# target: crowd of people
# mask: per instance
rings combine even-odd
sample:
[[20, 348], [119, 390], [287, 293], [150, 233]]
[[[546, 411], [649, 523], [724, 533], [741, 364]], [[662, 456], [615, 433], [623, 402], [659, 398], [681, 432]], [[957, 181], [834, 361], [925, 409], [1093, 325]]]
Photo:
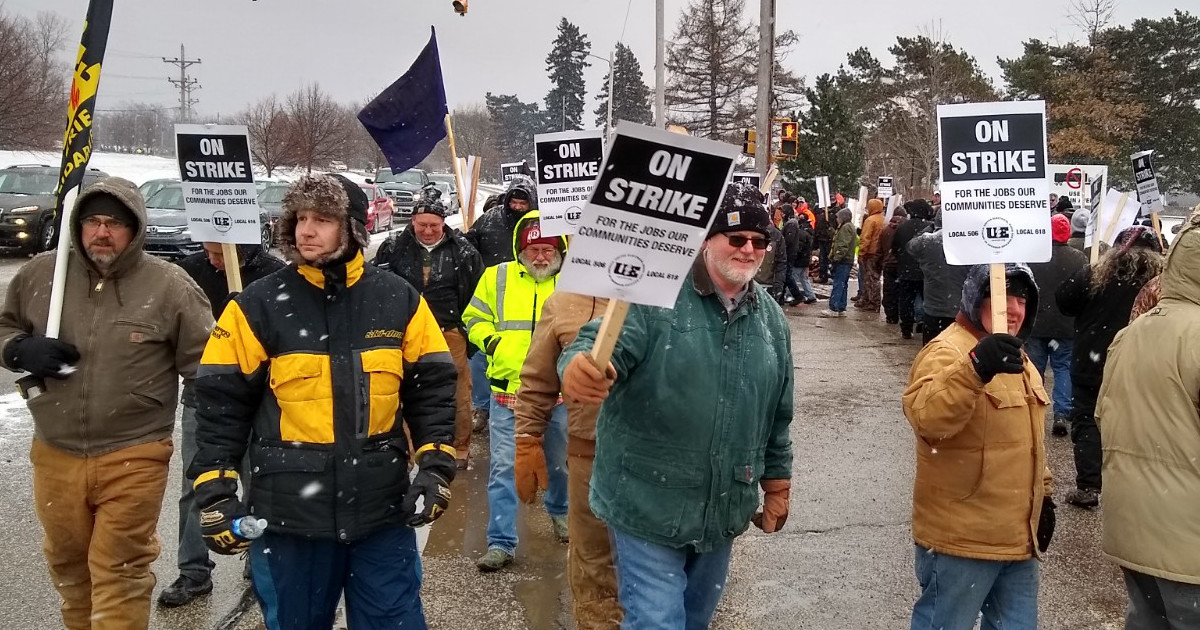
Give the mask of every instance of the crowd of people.
[[[942, 250], [939, 200], [911, 200], [885, 218], [885, 203], [869, 199], [861, 233], [847, 207], [815, 208], [785, 193], [772, 205], [754, 187], [730, 184], [672, 310], [632, 305], [607, 364], [592, 358], [607, 300], [556, 291], [569, 241], [543, 234], [533, 181], [518, 176], [465, 234], [445, 224], [447, 208], [434, 194], [420, 198], [405, 229], [389, 237], [368, 262], [367, 200], [361, 188], [341, 175], [312, 175], [289, 185], [279, 225], [280, 260], [254, 246], [236, 248], [244, 291], [230, 293], [226, 252], [215, 242], [175, 266], [144, 253], [145, 203], [131, 182], [106, 177], [82, 192], [70, 215], [72, 255], [61, 335], [46, 335], [52, 256], [37, 256], [12, 279], [0, 319], [3, 366], [42, 378], [44, 393], [32, 398], [34, 501], [45, 533], [44, 551], [67, 629], [146, 628], [149, 622], [158, 517], [165, 491], [177, 405], [182, 403], [183, 490], [179, 506], [179, 576], [157, 598], [161, 606], [183, 606], [213, 590], [211, 553], [242, 555], [267, 628], [329, 628], [341, 599], [351, 628], [425, 628], [416, 528], [432, 523], [448, 509], [457, 472], [472, 468], [472, 433], [487, 429], [487, 549], [475, 562], [481, 573], [501, 572], [518, 557], [518, 503], [541, 502], [554, 535], [566, 545], [575, 621], [579, 628], [705, 628], [711, 622], [728, 575], [733, 540], [752, 526], [773, 534], [788, 521], [792, 470], [793, 364], [787, 309], [818, 302], [812, 285], [833, 283], [825, 317], [845, 317], [851, 274], [858, 267], [857, 311], [882, 314], [904, 339], [924, 337], [901, 404], [917, 438], [913, 512], [914, 568], [922, 592], [912, 611], [912, 628], [955, 628], [1036, 627], [1038, 562], [1053, 533], [1055, 501], [1043, 445], [1048, 409], [1051, 434], [1072, 436], [1078, 479], [1064, 501], [1090, 510], [1104, 498], [1105, 550], [1125, 571], [1131, 628], [1198, 628], [1200, 495], [1200, 361], [1195, 342], [1200, 316], [1200, 219], [1193, 218], [1164, 259], [1162, 241], [1149, 227], [1131, 227], [1091, 264], [1077, 237], [1088, 217], [1061, 204], [1052, 218], [1053, 256], [1047, 263], [1006, 266], [1007, 327], [994, 330], [987, 268], [949, 266]], [[1042, 385], [1047, 368], [1054, 374], [1053, 397]]]

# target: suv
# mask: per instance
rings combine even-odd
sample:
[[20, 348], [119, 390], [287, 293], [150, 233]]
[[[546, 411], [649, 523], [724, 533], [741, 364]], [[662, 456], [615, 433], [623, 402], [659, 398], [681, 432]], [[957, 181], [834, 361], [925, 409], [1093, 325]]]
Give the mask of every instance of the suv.
[[392, 199], [396, 215], [406, 219], [411, 216], [415, 203], [416, 197], [424, 186], [429, 183], [429, 179], [425, 171], [418, 169], [411, 169], [398, 174], [393, 174], [390, 168], [385, 167], [377, 170], [375, 180], [367, 180], [367, 183], [375, 184], [386, 193], [388, 197]]
[[[150, 254], [169, 259], [182, 258], [203, 250], [202, 242], [193, 241], [187, 225], [188, 221], [181, 184], [177, 182], [164, 187], [147, 200], [147, 221], [144, 251]], [[261, 233], [260, 241], [264, 248], [269, 248], [271, 241], [271, 228], [266, 211], [260, 209], [259, 217]]]
[[[58, 241], [58, 223], [55, 208], [60, 169], [46, 165], [15, 165], [0, 170], [0, 245], [19, 247], [31, 253], [54, 249]], [[87, 186], [108, 174], [90, 167], [84, 174], [83, 187]]]

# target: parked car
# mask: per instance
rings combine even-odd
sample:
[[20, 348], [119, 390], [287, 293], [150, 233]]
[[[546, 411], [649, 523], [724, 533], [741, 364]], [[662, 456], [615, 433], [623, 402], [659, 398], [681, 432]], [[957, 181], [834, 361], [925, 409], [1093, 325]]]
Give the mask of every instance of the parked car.
[[440, 199], [447, 208], [450, 215], [460, 212], [460, 205], [457, 190], [457, 183], [454, 174], [433, 173], [429, 175], [429, 179], [439, 190], [442, 193]]
[[391, 198], [378, 186], [374, 184], [360, 184], [361, 188], [366, 194], [369, 201], [366, 226], [369, 233], [375, 233], [391, 229], [394, 223], [395, 207]]
[[142, 184], [139, 188], [144, 200], [148, 200], [164, 187], [173, 183], [178, 183], [182, 180], [178, 178], [163, 178], [157, 179], [149, 180]]
[[411, 169], [398, 174], [393, 174], [390, 168], [385, 167], [377, 170], [374, 180], [367, 180], [367, 184], [374, 184], [380, 187], [393, 202], [395, 211], [399, 218], [406, 219], [411, 216], [416, 196], [429, 181], [426, 172], [420, 169]]
[[329, 166], [329, 170], [335, 172], [344, 172], [348, 170], [346, 163], [342, 161], [335, 160], [330, 162]]
[[282, 200], [288, 188], [288, 184], [275, 183], [267, 186], [261, 190], [257, 198], [259, 207], [266, 212], [269, 229], [271, 236], [270, 243], [274, 244], [276, 240], [276, 229], [283, 212]]
[[[47, 165], [15, 165], [0, 170], [0, 245], [18, 247], [30, 253], [34, 253], [54, 249], [58, 241], [58, 219], [55, 207], [60, 168]], [[90, 167], [84, 174], [83, 186], [89, 185], [108, 174]]]
[[[147, 253], [169, 259], [181, 258], [203, 250], [201, 242], [193, 241], [188, 225], [181, 184], [173, 183], [163, 188], [147, 201], [147, 219], [145, 249]], [[269, 247], [272, 241], [272, 234], [267, 213], [260, 208], [260, 237], [263, 247]]]

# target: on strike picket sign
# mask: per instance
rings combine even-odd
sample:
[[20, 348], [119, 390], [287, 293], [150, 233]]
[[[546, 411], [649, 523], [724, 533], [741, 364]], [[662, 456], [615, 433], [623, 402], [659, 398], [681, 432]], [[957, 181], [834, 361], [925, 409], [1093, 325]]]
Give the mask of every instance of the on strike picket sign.
[[514, 163], [501, 163], [501, 169], [502, 181], [505, 183], [512, 181], [517, 175], [528, 174], [528, 165], [524, 162], [516, 162]]
[[741, 147], [668, 132], [622, 121], [617, 126], [592, 194], [572, 242], [559, 281], [558, 290], [668, 308], [673, 307], [681, 286], [704, 241]]
[[892, 197], [894, 193], [894, 181], [893, 177], [887, 176], [878, 176], [877, 191], [877, 196], [881, 199], [887, 200]]
[[1146, 214], [1161, 213], [1163, 209], [1161, 195], [1156, 176], [1155, 168], [1153, 162], [1153, 151], [1143, 151], [1131, 155], [1138, 199], [1144, 207], [1149, 210]]
[[1043, 101], [938, 105], [938, 115], [944, 245], [947, 262], [958, 265], [1016, 262], [1046, 262], [1051, 258], [1050, 215], [1048, 197], [1045, 105]]
[[599, 130], [587, 131], [574, 131], [534, 135], [537, 162], [538, 208], [540, 213], [542, 234], [546, 236], [574, 234], [579, 224], [583, 207], [589, 197], [603, 158], [603, 133]]
[[190, 235], [194, 242], [257, 244], [261, 242], [256, 187], [254, 183], [247, 131], [245, 125], [192, 125], [180, 124], [175, 126], [177, 154]]
[[761, 177], [758, 173], [750, 172], [737, 172], [732, 175], [732, 181], [745, 184], [751, 186], [756, 189], [761, 189]]

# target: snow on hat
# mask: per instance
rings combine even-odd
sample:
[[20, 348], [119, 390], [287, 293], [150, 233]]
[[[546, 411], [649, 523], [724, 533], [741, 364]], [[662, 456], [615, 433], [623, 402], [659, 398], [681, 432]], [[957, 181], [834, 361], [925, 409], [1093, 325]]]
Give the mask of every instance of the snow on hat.
[[530, 224], [521, 231], [518, 250], [522, 251], [528, 247], [536, 244], [549, 245], [557, 249], [561, 247], [561, 238], [550, 236], [542, 236], [540, 221]]
[[1065, 243], [1069, 241], [1071, 233], [1071, 222], [1064, 214], [1056, 214], [1051, 217], [1052, 236], [1053, 242], [1060, 243]]
[[758, 232], [770, 239], [769, 227], [771, 218], [763, 204], [762, 194], [755, 187], [739, 182], [732, 182], [727, 185], [724, 197], [710, 228], [707, 239], [717, 234], [747, 230]]
[[1070, 220], [1070, 227], [1073, 234], [1085, 234], [1091, 219], [1091, 212], [1085, 209], [1076, 209]]

